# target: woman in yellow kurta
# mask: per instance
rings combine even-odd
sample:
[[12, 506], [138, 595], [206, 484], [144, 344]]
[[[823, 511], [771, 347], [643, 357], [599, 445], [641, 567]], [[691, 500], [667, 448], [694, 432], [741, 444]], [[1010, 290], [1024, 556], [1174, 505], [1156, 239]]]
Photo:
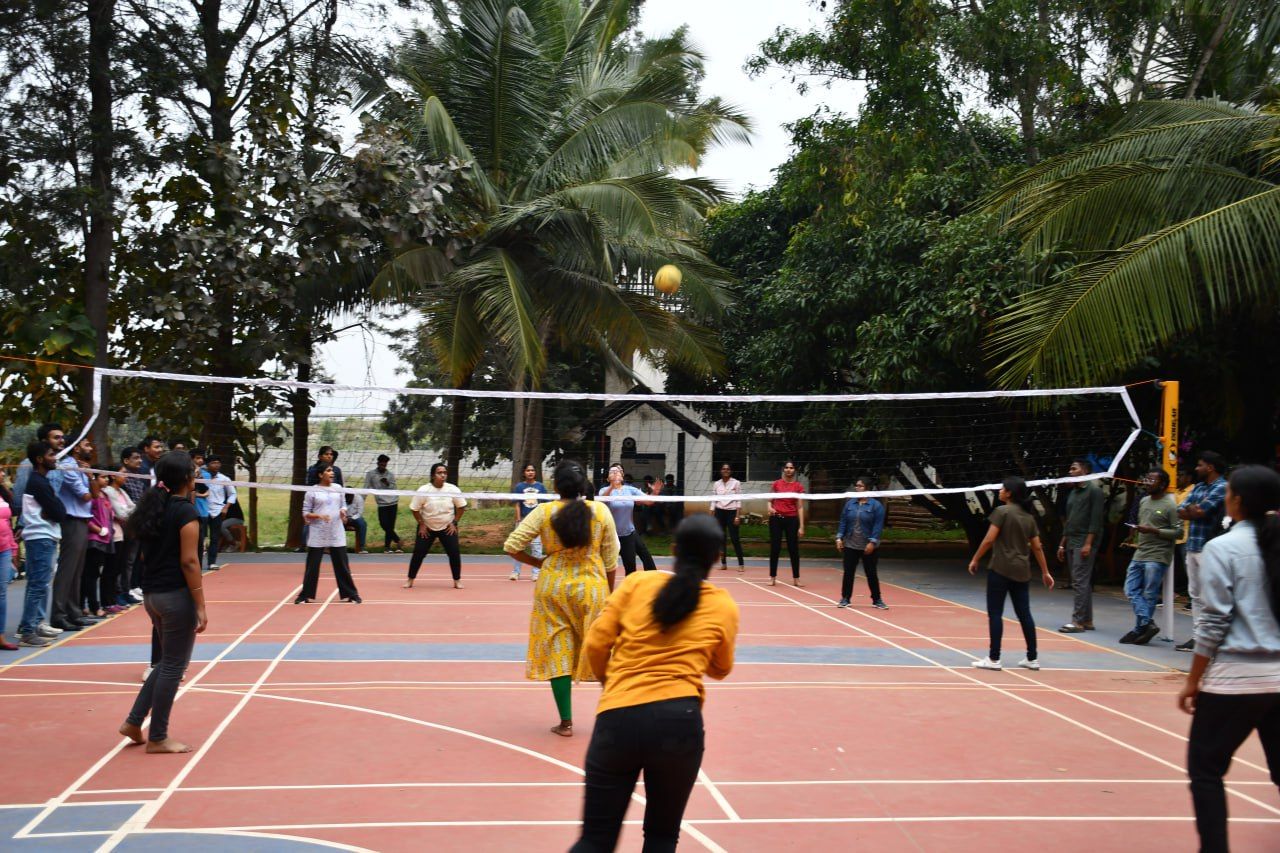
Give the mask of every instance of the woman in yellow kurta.
[[[515, 560], [542, 569], [535, 587], [527, 659], [527, 678], [550, 681], [561, 722], [550, 731], [567, 738], [572, 735], [571, 681], [596, 679], [583, 652], [586, 631], [605, 606], [620, 551], [613, 516], [602, 503], [583, 500], [591, 492], [582, 464], [567, 459], [556, 466], [552, 479], [560, 501], [542, 503], [527, 516], [505, 541], [504, 551]], [[535, 537], [541, 537], [546, 557], [534, 557], [524, 551]]]

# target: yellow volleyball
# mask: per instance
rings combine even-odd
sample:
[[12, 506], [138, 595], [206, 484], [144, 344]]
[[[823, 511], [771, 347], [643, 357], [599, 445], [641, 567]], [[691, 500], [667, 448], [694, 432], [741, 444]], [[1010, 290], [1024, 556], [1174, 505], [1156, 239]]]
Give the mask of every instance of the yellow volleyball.
[[658, 269], [654, 278], [654, 283], [656, 290], [665, 295], [674, 295], [679, 289], [682, 282], [682, 274], [679, 268], [674, 265], [668, 264]]

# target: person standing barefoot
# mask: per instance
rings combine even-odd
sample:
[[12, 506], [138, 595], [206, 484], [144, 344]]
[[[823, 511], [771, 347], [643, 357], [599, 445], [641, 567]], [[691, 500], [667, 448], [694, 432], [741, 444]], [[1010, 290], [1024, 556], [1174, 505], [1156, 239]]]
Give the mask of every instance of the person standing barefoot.
[[[199, 517], [191, 498], [196, 476], [192, 459], [186, 452], [174, 451], [161, 456], [154, 468], [156, 484], [144, 493], [128, 523], [132, 534], [139, 540], [144, 606], [160, 639], [160, 664], [150, 673], [119, 733], [137, 744], [146, 743], [147, 753], [189, 753], [191, 747], [168, 736], [169, 717], [179, 684], [190, 661], [196, 635], [205, 631], [208, 624], [198, 548]], [[145, 738], [141, 727], [148, 714], [152, 717], [149, 734]]]
[[[798, 587], [804, 586], [800, 579], [799, 540], [805, 534], [805, 503], [795, 498], [776, 498], [770, 500], [769, 519], [770, 543], [770, 586], [775, 585], [782, 540], [785, 536], [793, 577], [793, 584]], [[781, 478], [773, 482], [771, 491], [775, 493], [804, 493], [804, 488], [797, 478], [797, 469], [793, 460], [787, 460], [783, 465]]]

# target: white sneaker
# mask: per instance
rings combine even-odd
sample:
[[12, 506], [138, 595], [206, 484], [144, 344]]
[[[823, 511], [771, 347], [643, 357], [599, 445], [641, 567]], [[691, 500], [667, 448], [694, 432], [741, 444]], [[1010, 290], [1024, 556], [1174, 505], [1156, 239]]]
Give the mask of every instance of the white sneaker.
[[148, 665], [143, 672], [141, 679], [141, 681], [145, 683], [153, 672], [154, 667]]
[[133, 597], [141, 601], [144, 597], [144, 594], [140, 587], [130, 589], [129, 594]]
[[537, 581], [540, 573], [536, 570], [531, 573], [531, 579], [534, 583]]
[[1003, 669], [1001, 661], [992, 661], [988, 656], [972, 662], [972, 667], [980, 669], [998, 671]]
[[1018, 666], [1024, 668], [1035, 671], [1039, 671], [1041, 668], [1039, 661], [1025, 658], [1018, 663]]
[[55, 628], [47, 624], [43, 623], [37, 627], [36, 634], [45, 638], [54, 638], [64, 633], [62, 629]]
[[518, 581], [520, 576], [520, 571], [517, 569], [511, 572], [509, 576], [509, 580], [514, 581]]

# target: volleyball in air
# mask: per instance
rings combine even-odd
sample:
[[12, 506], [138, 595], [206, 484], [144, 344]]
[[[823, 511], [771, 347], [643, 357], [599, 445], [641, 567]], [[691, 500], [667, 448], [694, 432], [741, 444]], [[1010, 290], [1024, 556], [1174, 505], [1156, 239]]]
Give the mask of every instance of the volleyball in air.
[[668, 264], [658, 269], [654, 278], [654, 283], [656, 290], [665, 295], [674, 295], [679, 289], [682, 282], [682, 274], [679, 268], [674, 265]]

